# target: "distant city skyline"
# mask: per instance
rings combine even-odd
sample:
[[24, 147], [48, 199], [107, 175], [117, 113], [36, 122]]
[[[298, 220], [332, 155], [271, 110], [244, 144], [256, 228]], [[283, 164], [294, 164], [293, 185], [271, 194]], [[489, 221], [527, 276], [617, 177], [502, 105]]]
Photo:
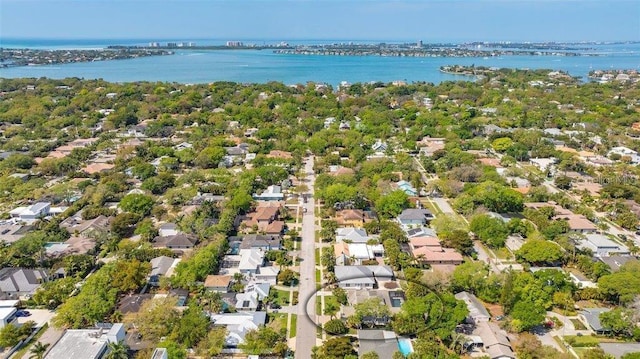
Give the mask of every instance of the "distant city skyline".
[[358, 40], [448, 42], [479, 41], [545, 41], [568, 42], [591, 41], [640, 41], [640, 1], [616, 0], [543, 0], [531, 1], [511, 0], [452, 0], [448, 1], [410, 0], [315, 0], [214, 0], [210, 1], [140, 0], [0, 0], [0, 47], [2, 38], [77, 39], [145, 39], [194, 41], [206, 39], [267, 41], [284, 40]]

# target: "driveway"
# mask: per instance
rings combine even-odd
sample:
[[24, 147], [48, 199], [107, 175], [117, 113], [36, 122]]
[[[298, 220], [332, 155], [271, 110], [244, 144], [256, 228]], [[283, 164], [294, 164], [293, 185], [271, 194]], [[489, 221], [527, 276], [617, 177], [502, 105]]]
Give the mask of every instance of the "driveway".
[[27, 317], [18, 317], [17, 319], [18, 323], [23, 324], [29, 321], [33, 321], [36, 323], [36, 327], [42, 327], [45, 323], [49, 323], [55, 314], [53, 311], [42, 309], [26, 309], [31, 315]]
[[432, 200], [439, 208], [444, 214], [456, 214], [456, 213], [450, 205], [447, 199], [443, 198], [435, 197], [436, 198], [431, 198], [431, 202]]

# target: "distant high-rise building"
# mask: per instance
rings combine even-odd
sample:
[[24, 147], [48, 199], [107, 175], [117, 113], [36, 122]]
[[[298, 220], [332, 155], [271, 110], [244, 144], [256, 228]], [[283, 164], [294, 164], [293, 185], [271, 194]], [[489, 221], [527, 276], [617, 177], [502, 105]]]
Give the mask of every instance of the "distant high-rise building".
[[227, 47], [242, 47], [243, 45], [244, 44], [240, 41], [227, 41], [226, 44]]
[[175, 48], [177, 47], [177, 43], [175, 42], [168, 42], [167, 45], [167, 47], [171, 48]]
[[158, 42], [150, 42], [149, 45], [149, 47], [158, 47], [160, 46]]
[[423, 47], [423, 43], [422, 40], [418, 40], [417, 44], [417, 48], [421, 48]]

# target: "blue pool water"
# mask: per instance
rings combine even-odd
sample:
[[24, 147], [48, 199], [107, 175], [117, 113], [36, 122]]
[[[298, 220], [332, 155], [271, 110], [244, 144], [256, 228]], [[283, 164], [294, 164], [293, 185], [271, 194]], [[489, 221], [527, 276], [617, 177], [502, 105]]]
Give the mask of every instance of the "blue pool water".
[[412, 344], [410, 340], [405, 338], [402, 338], [398, 339], [398, 346], [399, 350], [405, 357], [409, 355], [409, 354], [413, 352], [413, 349]]

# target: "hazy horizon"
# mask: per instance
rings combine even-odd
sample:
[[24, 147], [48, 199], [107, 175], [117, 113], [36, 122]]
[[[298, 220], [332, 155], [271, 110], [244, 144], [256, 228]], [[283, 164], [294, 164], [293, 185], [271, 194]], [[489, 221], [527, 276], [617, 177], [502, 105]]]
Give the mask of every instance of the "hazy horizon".
[[386, 0], [349, 0], [345, 1], [325, 0], [237, 0], [187, 1], [163, 0], [0, 0], [0, 39], [127, 40], [194, 40], [219, 39], [223, 40], [284, 41], [308, 40], [377, 41], [469, 42], [476, 41], [499, 42], [613, 42], [640, 41], [640, 2], [625, 0], [536, 0], [452, 0], [448, 1]]

